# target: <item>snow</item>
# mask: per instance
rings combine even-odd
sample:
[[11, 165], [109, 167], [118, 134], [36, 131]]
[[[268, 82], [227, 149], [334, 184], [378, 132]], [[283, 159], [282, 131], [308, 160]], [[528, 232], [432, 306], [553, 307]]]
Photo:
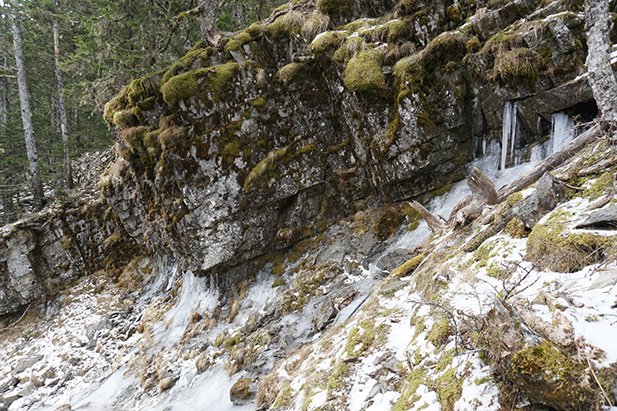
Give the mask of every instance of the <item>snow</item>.
[[390, 411], [393, 405], [400, 396], [399, 392], [390, 391], [383, 393], [379, 393], [373, 397], [371, 405], [366, 408], [366, 411]]
[[243, 411], [254, 410], [254, 405], [250, 404], [242, 406], [235, 406], [230, 400], [229, 395], [229, 391], [233, 384], [244, 375], [238, 372], [232, 379], [228, 376], [226, 371], [220, 366], [199, 375], [188, 387], [180, 387], [176, 390], [172, 389], [171, 395], [160, 402], [153, 403], [151, 410], [156, 411]]
[[416, 391], [416, 395], [420, 397], [413, 405], [409, 411], [440, 411], [442, 410], [437, 393], [431, 391], [428, 387], [424, 385], [420, 385]]

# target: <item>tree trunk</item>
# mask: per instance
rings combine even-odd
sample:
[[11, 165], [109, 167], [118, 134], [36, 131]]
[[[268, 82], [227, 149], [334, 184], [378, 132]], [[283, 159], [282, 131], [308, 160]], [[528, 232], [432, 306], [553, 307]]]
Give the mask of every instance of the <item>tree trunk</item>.
[[27, 156], [29, 167], [30, 180], [32, 192], [34, 199], [34, 206], [38, 209], [43, 208], [44, 198], [44, 193], [42, 183], [39, 174], [38, 165], [37, 150], [32, 121], [32, 114], [28, 92], [25, 63], [25, 59], [23, 53], [20, 24], [16, 14], [14, 0], [10, 3], [12, 7], [8, 14], [11, 24], [15, 53], [15, 57], [17, 72], [18, 87], [22, 119]]
[[587, 39], [588, 53], [586, 61], [588, 72], [590, 85], [595, 99], [603, 120], [613, 122], [617, 122], [617, 83], [611, 66], [610, 59], [611, 45], [609, 35], [610, 20], [609, 17], [609, 0], [585, 0], [585, 17], [587, 29]]
[[[0, 159], [5, 159], [9, 153], [9, 148], [6, 143], [9, 141], [8, 126], [8, 111], [9, 85], [7, 77], [0, 76], [0, 148], [3, 150], [0, 153]], [[10, 222], [12, 211], [12, 192], [8, 190], [2, 193], [3, 217], [3, 223], [5, 224]], [[7, 186], [10, 180], [9, 170], [1, 170], [0, 183]], [[5, 49], [1, 49], [0, 64], [3, 67], [8, 67], [8, 57]], [[6, 25], [4, 19], [0, 23], [0, 28], [6, 33]]]
[[216, 47], [220, 37], [217, 32], [216, 28], [217, 8], [214, 0], [197, 0], [198, 4], [200, 27], [203, 40]]
[[[55, 73], [57, 85], [57, 110], [58, 110], [63, 147], [63, 161], [64, 183], [67, 188], [73, 188], [73, 179], [69, 144], [68, 125], [63, 94], [63, 78], [60, 66], [60, 35], [57, 17], [54, 14], [53, 21], [53, 33], [54, 51]], [[57, 12], [58, 2], [60, 0], [54, 0], [54, 12]]]

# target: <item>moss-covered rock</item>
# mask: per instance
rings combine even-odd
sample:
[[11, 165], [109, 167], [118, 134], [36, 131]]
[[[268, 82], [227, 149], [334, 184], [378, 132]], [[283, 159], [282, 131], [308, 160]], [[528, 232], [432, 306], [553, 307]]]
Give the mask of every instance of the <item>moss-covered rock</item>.
[[381, 66], [382, 57], [380, 53], [374, 50], [367, 50], [359, 53], [350, 59], [344, 71], [343, 77], [346, 88], [355, 92], [380, 92], [386, 89], [385, 77], [382, 71]]
[[569, 215], [565, 212], [559, 210], [552, 213], [545, 222], [536, 224], [532, 229], [528, 237], [526, 258], [540, 269], [546, 269], [558, 272], [575, 272], [586, 266], [603, 261], [610, 257], [614, 258], [616, 250], [614, 238], [580, 230], [567, 229], [566, 221]]
[[527, 346], [512, 354], [511, 360], [512, 372], [511, 377], [519, 380], [520, 385], [526, 394], [543, 404], [561, 410], [589, 410], [598, 405], [598, 388], [593, 388], [590, 379], [589, 365], [564, 352], [547, 341], [543, 341], [534, 346]]
[[180, 100], [186, 100], [196, 96], [199, 99], [205, 99], [208, 94], [212, 95], [215, 100], [220, 100], [225, 92], [230, 88], [233, 78], [240, 70], [239, 64], [234, 61], [219, 65], [195, 70], [172, 77], [162, 86], [161, 91], [165, 102], [171, 107], [176, 107]]
[[517, 48], [510, 51], [499, 53], [496, 58], [491, 76], [492, 79], [502, 85], [506, 85], [514, 88], [520, 85], [524, 85], [532, 88], [536, 82], [543, 67], [543, 61], [541, 56], [536, 52], [527, 48]]
[[346, 32], [342, 31], [329, 31], [320, 34], [314, 38], [309, 47], [312, 53], [317, 54], [322, 54], [337, 49], [346, 37]]

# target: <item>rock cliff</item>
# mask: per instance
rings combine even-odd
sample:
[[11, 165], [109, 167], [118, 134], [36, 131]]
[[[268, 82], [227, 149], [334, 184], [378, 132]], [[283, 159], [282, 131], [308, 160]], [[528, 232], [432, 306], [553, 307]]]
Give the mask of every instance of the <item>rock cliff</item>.
[[[614, 199], [615, 152], [603, 141], [595, 142], [536, 185], [486, 209], [471, 225], [430, 236], [426, 225], [404, 200], [417, 199], [445, 218], [465, 194], [463, 179], [471, 162], [488, 170], [498, 186], [522, 176], [532, 164], [564, 145], [598, 114], [586, 76], [584, 20], [580, 1], [360, 1], [302, 0], [283, 5], [268, 18], [212, 46], [199, 43], [171, 67], [132, 81], [106, 106], [105, 119], [117, 134], [116, 159], [100, 178], [100, 196], [75, 200], [3, 228], [0, 234], [0, 314], [13, 313], [52, 294], [44, 310], [7, 335], [3, 352], [15, 359], [31, 333], [34, 347], [88, 360], [48, 365], [28, 358], [8, 362], [0, 375], [0, 396], [16, 410], [48, 406], [123, 408], [163, 407], [213, 409], [365, 409], [490, 409], [543, 406], [558, 410], [595, 409], [614, 401], [615, 350], [597, 334], [617, 335], [609, 319], [617, 280]], [[40, 335], [35, 324], [52, 320], [57, 321], [49, 335]]]

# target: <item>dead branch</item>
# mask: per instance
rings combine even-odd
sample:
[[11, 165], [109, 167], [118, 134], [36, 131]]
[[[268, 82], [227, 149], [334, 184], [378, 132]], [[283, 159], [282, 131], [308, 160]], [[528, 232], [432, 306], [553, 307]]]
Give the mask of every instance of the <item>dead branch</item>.
[[472, 193], [470, 196], [463, 200], [455, 207], [450, 216], [448, 223], [451, 225], [463, 225], [476, 218], [481, 214], [482, 210], [485, 205], [492, 205], [498, 203], [498, 193], [493, 183], [487, 175], [479, 169], [474, 167], [467, 179], [467, 183]]
[[445, 228], [445, 220], [438, 215], [432, 213], [416, 201], [412, 201], [408, 204], [416, 211], [417, 211], [426, 222], [433, 233], [439, 232]]

